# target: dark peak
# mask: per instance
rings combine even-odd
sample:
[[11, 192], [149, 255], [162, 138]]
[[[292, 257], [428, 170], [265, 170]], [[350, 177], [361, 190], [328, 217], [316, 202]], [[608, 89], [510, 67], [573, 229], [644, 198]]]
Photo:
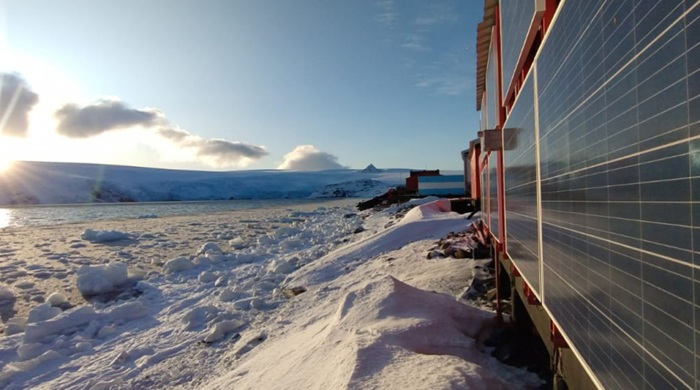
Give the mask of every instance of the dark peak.
[[381, 172], [381, 170], [377, 168], [372, 164], [369, 164], [366, 168], [361, 171], [361, 172], [366, 173], [376, 173]]

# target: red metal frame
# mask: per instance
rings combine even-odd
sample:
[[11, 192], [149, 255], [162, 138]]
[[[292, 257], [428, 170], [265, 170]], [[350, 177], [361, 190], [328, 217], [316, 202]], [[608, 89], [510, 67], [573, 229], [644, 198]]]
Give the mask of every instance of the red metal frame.
[[568, 344], [554, 322], [550, 320], [550, 338], [552, 342], [554, 348], [569, 348]]
[[536, 296], [528, 283], [523, 279], [522, 282], [523, 291], [529, 305], [541, 305], [541, 303]]

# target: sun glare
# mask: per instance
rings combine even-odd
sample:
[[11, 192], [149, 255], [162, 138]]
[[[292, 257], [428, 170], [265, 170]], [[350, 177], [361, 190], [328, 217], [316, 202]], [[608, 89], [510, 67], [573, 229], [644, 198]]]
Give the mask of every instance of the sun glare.
[[6, 159], [2, 157], [0, 157], [0, 175], [1, 175], [9, 171], [14, 161], [9, 159]]

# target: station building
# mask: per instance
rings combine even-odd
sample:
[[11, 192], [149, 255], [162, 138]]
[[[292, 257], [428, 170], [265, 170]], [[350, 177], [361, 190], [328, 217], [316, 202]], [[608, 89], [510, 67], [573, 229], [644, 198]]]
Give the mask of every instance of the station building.
[[471, 169], [478, 175], [482, 218], [495, 245], [497, 261], [528, 310], [555, 363], [555, 371], [571, 388], [642, 389], [700, 389], [700, 71], [700, 1], [690, 0], [484, 0], [484, 20], [478, 25], [476, 107], [481, 114], [480, 150]]

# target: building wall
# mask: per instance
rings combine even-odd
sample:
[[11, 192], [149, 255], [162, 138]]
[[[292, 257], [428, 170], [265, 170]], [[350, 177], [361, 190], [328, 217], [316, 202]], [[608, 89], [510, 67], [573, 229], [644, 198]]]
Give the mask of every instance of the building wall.
[[456, 196], [463, 196], [465, 193], [465, 175], [442, 175], [440, 176], [426, 176], [418, 177], [418, 196], [430, 196], [432, 195], [439, 196], [451, 195]]
[[[700, 268], [700, 44], [700, 4], [687, 0], [562, 0], [558, 11], [505, 123], [504, 141], [506, 221], [497, 220], [495, 157], [489, 159], [490, 232], [498, 233], [498, 224], [506, 223], [507, 252], [575, 350], [604, 388], [700, 388]], [[517, 1], [501, 1], [501, 16], [513, 17]], [[502, 37], [504, 42], [518, 38]], [[487, 86], [487, 93], [498, 86]]]

